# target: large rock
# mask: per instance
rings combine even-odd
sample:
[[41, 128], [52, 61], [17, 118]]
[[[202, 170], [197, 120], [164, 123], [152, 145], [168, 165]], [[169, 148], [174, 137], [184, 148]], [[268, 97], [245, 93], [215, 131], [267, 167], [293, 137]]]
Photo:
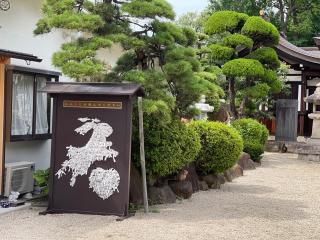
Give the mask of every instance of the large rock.
[[217, 175], [213, 174], [210, 174], [202, 177], [203, 181], [204, 181], [208, 184], [209, 188], [214, 189], [220, 189], [221, 184], [221, 180], [220, 179]]
[[243, 170], [241, 166], [237, 164], [229, 170], [231, 170], [231, 175], [232, 179], [233, 179], [243, 176]]
[[201, 191], [207, 191], [209, 188], [208, 184], [204, 181], [199, 181], [199, 187]]
[[239, 159], [238, 162], [238, 163], [242, 168], [244, 170], [252, 170], [256, 168], [254, 161], [250, 159], [250, 155], [246, 153], [242, 153], [242, 154]]
[[192, 186], [193, 192], [196, 192], [200, 190], [199, 181], [199, 177], [196, 171], [196, 169], [194, 165], [192, 165], [186, 168], [186, 169], [188, 172], [186, 179], [187, 181], [191, 182]]
[[232, 182], [233, 179], [243, 176], [243, 170], [240, 165], [236, 164], [235, 166], [229, 169], [224, 172], [224, 176], [227, 182]]
[[215, 175], [218, 177], [218, 178], [221, 185], [224, 184], [225, 184], [226, 180], [224, 176], [224, 175], [225, 174], [219, 173]]
[[152, 204], [162, 204], [175, 203], [176, 201], [176, 196], [168, 185], [164, 185], [166, 186], [158, 187], [149, 187], [148, 192], [148, 196], [151, 203]]
[[137, 168], [132, 165], [131, 164], [130, 179], [130, 198], [129, 196], [130, 203], [139, 204], [137, 205], [143, 204], [143, 194], [142, 179], [140, 173], [137, 169]]
[[188, 199], [192, 196], [193, 192], [192, 182], [186, 180], [184, 181], [174, 181], [169, 183], [169, 185], [174, 193], [179, 197], [184, 199]]
[[228, 182], [232, 182], [232, 178], [233, 180], [232, 175], [231, 169], [229, 169], [227, 170], [223, 173], [226, 181]]

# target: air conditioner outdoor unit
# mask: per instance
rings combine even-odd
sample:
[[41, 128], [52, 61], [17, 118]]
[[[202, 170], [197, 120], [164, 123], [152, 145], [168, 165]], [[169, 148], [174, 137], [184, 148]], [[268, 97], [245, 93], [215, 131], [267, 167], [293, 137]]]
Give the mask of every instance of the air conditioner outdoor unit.
[[5, 179], [4, 196], [8, 197], [12, 191], [17, 192], [21, 194], [32, 192], [34, 187], [34, 182], [33, 175], [35, 167], [35, 163], [31, 162], [17, 162], [13, 163], [6, 163], [5, 166]]

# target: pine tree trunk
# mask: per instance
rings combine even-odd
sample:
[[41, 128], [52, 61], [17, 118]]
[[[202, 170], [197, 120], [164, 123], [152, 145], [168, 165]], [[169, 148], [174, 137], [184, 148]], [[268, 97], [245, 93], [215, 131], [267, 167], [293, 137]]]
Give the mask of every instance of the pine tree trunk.
[[240, 105], [239, 112], [239, 118], [241, 118], [245, 117], [245, 107], [248, 101], [248, 97], [247, 96], [243, 98]]
[[229, 91], [230, 111], [233, 118], [236, 119], [238, 118], [238, 114], [236, 108], [235, 99], [236, 101], [235, 84], [235, 80], [234, 78], [230, 78], [229, 81]]

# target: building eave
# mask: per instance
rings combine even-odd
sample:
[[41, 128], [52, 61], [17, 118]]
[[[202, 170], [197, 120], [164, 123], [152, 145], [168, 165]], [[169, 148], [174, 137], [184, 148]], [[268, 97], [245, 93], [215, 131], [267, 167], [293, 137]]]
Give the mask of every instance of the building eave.
[[302, 48], [296, 46], [287, 41], [287, 40], [281, 36], [280, 41], [278, 46], [276, 46], [276, 50], [278, 53], [280, 59], [284, 61], [293, 66], [301, 66], [304, 68], [306, 68], [314, 70], [320, 70], [320, 51], [307, 51]]
[[10, 58], [19, 59], [27, 61], [40, 62], [42, 62], [42, 59], [38, 58], [38, 57], [31, 54], [19, 52], [9, 50], [1, 49], [0, 50], [0, 57], [5, 57]]

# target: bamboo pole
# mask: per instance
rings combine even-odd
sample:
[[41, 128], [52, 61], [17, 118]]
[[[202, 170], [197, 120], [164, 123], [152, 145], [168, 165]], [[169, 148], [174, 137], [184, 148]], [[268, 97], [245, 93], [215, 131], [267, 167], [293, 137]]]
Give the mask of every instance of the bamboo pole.
[[149, 212], [148, 199], [147, 189], [146, 174], [145, 159], [144, 142], [144, 138], [143, 119], [143, 106], [142, 97], [138, 97], [138, 102], [139, 122], [139, 128], [140, 148], [140, 160], [141, 166], [143, 191], [144, 207], [144, 212], [147, 213]]

